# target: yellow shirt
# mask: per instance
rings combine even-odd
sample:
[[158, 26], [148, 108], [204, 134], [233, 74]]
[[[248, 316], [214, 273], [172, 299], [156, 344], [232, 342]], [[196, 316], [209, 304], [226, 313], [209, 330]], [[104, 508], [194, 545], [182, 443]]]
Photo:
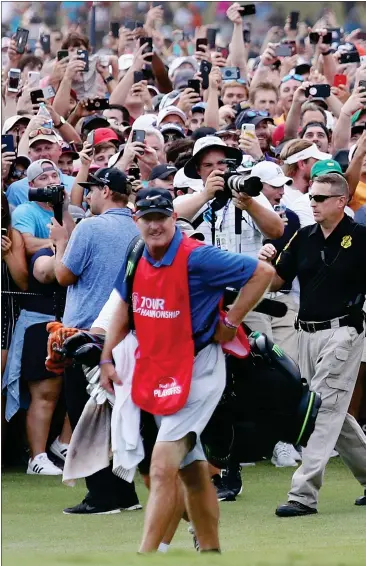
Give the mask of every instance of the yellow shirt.
[[356, 190], [349, 205], [352, 209], [353, 211], [357, 211], [361, 206], [366, 204], [366, 183], [359, 181], [358, 186], [357, 184]]
[[285, 121], [285, 116], [283, 113], [281, 116], [277, 117], [274, 118], [274, 124], [277, 126], [283, 124]]

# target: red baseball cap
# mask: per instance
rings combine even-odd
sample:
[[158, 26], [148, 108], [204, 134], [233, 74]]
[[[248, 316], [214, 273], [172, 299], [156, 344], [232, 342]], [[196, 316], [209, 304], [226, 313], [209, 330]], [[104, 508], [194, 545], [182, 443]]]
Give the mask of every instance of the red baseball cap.
[[94, 131], [94, 145], [96, 145], [103, 142], [114, 141], [118, 143], [119, 143], [119, 139], [117, 134], [110, 128], [99, 128]]

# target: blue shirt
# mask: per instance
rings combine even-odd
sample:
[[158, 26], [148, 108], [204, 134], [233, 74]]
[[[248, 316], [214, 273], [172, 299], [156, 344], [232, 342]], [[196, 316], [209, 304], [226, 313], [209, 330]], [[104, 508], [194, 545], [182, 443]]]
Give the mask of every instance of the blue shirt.
[[354, 221], [358, 223], [366, 226], [366, 205], [363, 205], [357, 210], [354, 217]]
[[114, 208], [108, 210], [101, 215], [86, 219], [79, 223], [73, 232], [69, 241], [63, 257], [62, 262], [78, 279], [76, 283], [68, 287], [63, 323], [67, 327], [74, 327], [82, 329], [89, 329], [109, 297], [116, 278], [125, 259], [127, 248], [131, 241], [138, 233], [129, 208]]
[[35, 237], [45, 239], [49, 238], [49, 228], [46, 226], [51, 223], [51, 219], [54, 215], [53, 210], [47, 210], [43, 208], [36, 202], [26, 202], [15, 208], [12, 214], [12, 227], [23, 233], [28, 233]]
[[[28, 197], [29, 185], [28, 180], [26, 177], [22, 179], [11, 184], [7, 189], [6, 194], [9, 204], [10, 204], [16, 207], [23, 203], [28, 202]], [[70, 193], [73, 185], [75, 181], [75, 177], [63, 174], [61, 171], [59, 171], [61, 183], [65, 185], [65, 189], [67, 193]]]
[[[192, 251], [188, 260], [188, 280], [193, 334], [196, 350], [209, 342], [213, 335], [219, 318], [218, 303], [223, 294], [226, 287], [232, 287], [239, 289], [244, 286], [253, 274], [259, 261], [242, 254], [229, 253], [212, 246], [200, 246]], [[175, 257], [182, 238], [181, 232], [178, 228], [167, 251], [161, 261], [156, 261], [152, 259], [145, 245], [143, 255], [152, 266], [159, 268], [171, 265]], [[125, 264], [120, 271], [115, 284], [115, 288], [125, 302], [129, 302], [126, 282], [124, 281], [125, 273]]]

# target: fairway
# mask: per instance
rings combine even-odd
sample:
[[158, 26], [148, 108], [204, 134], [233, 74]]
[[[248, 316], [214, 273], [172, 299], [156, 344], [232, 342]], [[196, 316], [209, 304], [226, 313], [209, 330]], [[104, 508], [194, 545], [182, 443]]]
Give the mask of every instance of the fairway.
[[[221, 517], [220, 531], [223, 556], [201, 555], [195, 553], [186, 525], [182, 523], [167, 555], [137, 556], [136, 551], [142, 530], [143, 512], [139, 511], [108, 516], [66, 516], [62, 514], [62, 508], [80, 502], [85, 493], [84, 482], [80, 481], [75, 489], [60, 485], [60, 479], [56, 477], [27, 476], [24, 472], [4, 471], [2, 480], [2, 566], [120, 565], [161, 564], [184, 566], [193, 564], [210, 565], [222, 564], [230, 566], [366, 566], [366, 507], [355, 507], [354, 500], [363, 490], [338, 458], [332, 460], [327, 468], [324, 487], [322, 489], [318, 515], [292, 519], [280, 519], [274, 516], [275, 505], [285, 501], [293, 468], [277, 469], [267, 462], [243, 470], [244, 485], [243, 494], [233, 503], [220, 503]], [[147, 492], [139, 479], [137, 488], [141, 501], [145, 505]]]

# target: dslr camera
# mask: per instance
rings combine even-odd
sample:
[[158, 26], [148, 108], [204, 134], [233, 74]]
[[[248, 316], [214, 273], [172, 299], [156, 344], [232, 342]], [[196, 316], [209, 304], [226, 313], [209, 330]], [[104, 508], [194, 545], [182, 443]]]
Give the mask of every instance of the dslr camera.
[[62, 225], [63, 209], [63, 205], [65, 197], [64, 188], [66, 187], [62, 184], [58, 185], [53, 185], [47, 186], [43, 188], [39, 188], [29, 189], [28, 195], [29, 201], [44, 202], [49, 203], [53, 208], [54, 212], [54, 216], [57, 222]]
[[60, 184], [61, 185], [52, 185], [42, 188], [29, 189], [28, 197], [29, 201], [44, 202], [51, 204], [53, 206], [63, 204], [64, 200], [64, 185]]
[[218, 209], [225, 205], [230, 198], [232, 198], [232, 192], [233, 190], [247, 195], [251, 197], [255, 197], [259, 195], [262, 190], [263, 185], [259, 177], [253, 177], [247, 178], [242, 174], [236, 170], [236, 164], [235, 160], [229, 159], [224, 160], [228, 166], [228, 170], [223, 175], [225, 182], [223, 191], [217, 191], [215, 195], [215, 199], [218, 206]]

